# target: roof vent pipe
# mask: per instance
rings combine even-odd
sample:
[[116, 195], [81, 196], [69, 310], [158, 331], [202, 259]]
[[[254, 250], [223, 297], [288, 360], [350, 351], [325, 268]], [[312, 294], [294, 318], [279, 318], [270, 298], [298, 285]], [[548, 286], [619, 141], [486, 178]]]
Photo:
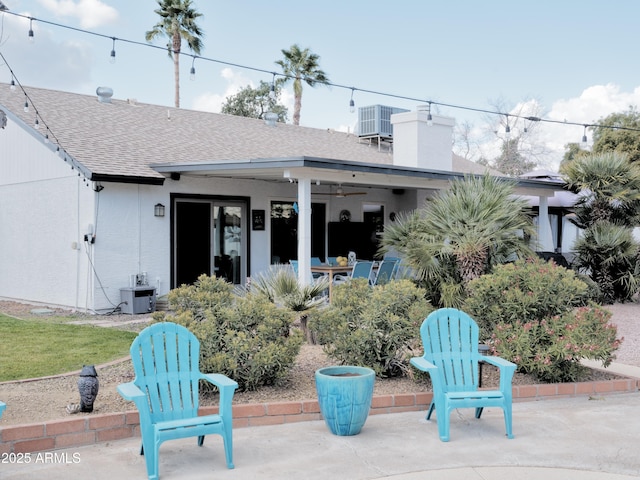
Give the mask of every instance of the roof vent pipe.
[[96, 93], [98, 97], [99, 102], [104, 103], [111, 103], [111, 98], [113, 94], [113, 90], [111, 88], [107, 87], [98, 87], [96, 91]]

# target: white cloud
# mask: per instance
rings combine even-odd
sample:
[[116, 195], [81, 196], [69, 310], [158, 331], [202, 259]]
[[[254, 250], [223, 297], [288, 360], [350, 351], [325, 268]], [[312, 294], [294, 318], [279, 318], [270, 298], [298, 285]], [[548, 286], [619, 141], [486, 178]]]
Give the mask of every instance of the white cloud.
[[224, 67], [219, 75], [226, 81], [225, 90], [223, 94], [219, 94], [211, 92], [206, 92], [196, 97], [193, 102], [192, 108], [198, 110], [219, 113], [227, 97], [237, 94], [240, 89], [248, 85], [254, 87], [253, 82], [242, 74], [228, 67]]
[[66, 17], [77, 18], [82, 28], [88, 29], [115, 22], [119, 15], [116, 9], [99, 0], [39, 0], [40, 4], [57, 16], [62, 17]]
[[[538, 158], [541, 168], [557, 169], [564, 155], [566, 144], [580, 142], [584, 132], [583, 125], [595, 123], [600, 119], [613, 113], [626, 111], [630, 105], [640, 105], [640, 87], [636, 87], [633, 91], [629, 92], [622, 91], [620, 86], [613, 84], [588, 86], [577, 96], [569, 98], [556, 100], [548, 111], [544, 112], [542, 106], [536, 101], [520, 103], [508, 113], [526, 116], [536, 116], [560, 123], [542, 122], [533, 125], [537, 130], [534, 140], [540, 147], [544, 147], [545, 153]], [[499, 155], [502, 142], [493, 135], [487, 135], [487, 126], [482, 127], [474, 126], [471, 135], [477, 146], [474, 157], [476, 161], [481, 154], [486, 158], [494, 158]], [[521, 120], [517, 120], [512, 128], [512, 134], [517, 134], [522, 125]], [[577, 123], [581, 125], [564, 124], [563, 122]], [[588, 130], [586, 135], [591, 140]]]
[[0, 64], [0, 78], [8, 82], [10, 78], [9, 72], [5, 72], [10, 66], [19, 82], [26, 86], [39, 86], [52, 89], [72, 90], [89, 82], [91, 78], [91, 67], [93, 63], [90, 46], [82, 40], [70, 41], [58, 41], [47, 25], [35, 21], [33, 27], [35, 34], [33, 43], [26, 41], [26, 32], [29, 27], [29, 22], [26, 18], [7, 16], [4, 20], [4, 27], [0, 41], [8, 64], [5, 68]]
[[[586, 87], [578, 97], [556, 100], [545, 118], [562, 122], [563, 121], [588, 124], [597, 123], [600, 119], [613, 113], [627, 111], [630, 105], [640, 105], [640, 87], [636, 87], [633, 91], [629, 92], [622, 91], [620, 86], [611, 83], [606, 85], [597, 85]], [[575, 143], [580, 141], [584, 132], [584, 127], [558, 124], [546, 124], [542, 130], [542, 138], [553, 152], [549, 159], [550, 165], [557, 168], [565, 152], [564, 147], [567, 143]], [[586, 137], [591, 140], [589, 130]]]

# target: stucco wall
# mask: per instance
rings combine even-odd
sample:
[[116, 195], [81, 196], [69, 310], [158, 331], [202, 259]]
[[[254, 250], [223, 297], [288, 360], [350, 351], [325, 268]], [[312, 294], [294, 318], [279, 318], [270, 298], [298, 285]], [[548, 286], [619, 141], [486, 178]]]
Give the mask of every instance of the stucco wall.
[[83, 219], [89, 219], [93, 206], [93, 193], [62, 158], [53, 151], [53, 147], [38, 140], [10, 121], [6, 129], [0, 131], [0, 238], [0, 297], [57, 305], [85, 307], [87, 286], [79, 282], [79, 272], [86, 269], [88, 263], [81, 247], [80, 226]]
[[[107, 310], [120, 301], [120, 288], [129, 286], [129, 275], [140, 272], [147, 272], [150, 285], [157, 288], [158, 295], [165, 295], [169, 290], [171, 279], [170, 223], [171, 211], [171, 194], [231, 196], [250, 196], [250, 209], [260, 209], [269, 212], [271, 202], [275, 200], [295, 201], [298, 187], [294, 184], [246, 180], [217, 179], [183, 175], [179, 181], [167, 179], [163, 186], [145, 186], [104, 183], [105, 189], [99, 193], [98, 214], [95, 220], [96, 230], [96, 241], [92, 248], [94, 252], [96, 272], [102, 287], [97, 282], [93, 283], [96, 310]], [[407, 197], [415, 198], [408, 193], [404, 195], [392, 194], [390, 189], [354, 189], [367, 191], [366, 195], [338, 198], [327, 196], [314, 196], [313, 201], [327, 204], [327, 221], [338, 221], [340, 210], [349, 209], [352, 214], [352, 221], [362, 221], [363, 203], [379, 203], [385, 206], [385, 221], [389, 222], [389, 212], [409, 209]], [[251, 265], [249, 276], [268, 268], [270, 261], [270, 223], [267, 218], [265, 231], [248, 231], [251, 237], [249, 242]], [[165, 217], [154, 217], [153, 208], [156, 203], [162, 203], [166, 208]]]
[[[252, 209], [266, 210], [267, 220], [264, 231], [249, 231], [250, 276], [267, 268], [270, 263], [270, 223], [268, 218], [271, 201], [295, 201], [298, 196], [296, 183], [210, 178], [184, 175], [177, 182], [168, 178], [162, 186], [110, 183], [104, 182], [102, 192], [94, 191], [95, 184], [86, 185], [55, 151], [55, 146], [43, 143], [41, 134], [32, 134], [10, 121], [6, 129], [0, 131], [0, 264], [0, 298], [14, 299], [54, 306], [63, 306], [102, 313], [112, 310], [120, 303], [120, 289], [128, 286], [131, 274], [147, 272], [150, 285], [157, 288], [158, 295], [167, 294], [171, 284], [171, 194], [231, 196], [250, 198], [248, 217]], [[367, 194], [342, 198], [325, 195], [312, 196], [312, 201], [326, 204], [326, 222], [338, 221], [340, 210], [347, 209], [352, 213], [352, 221], [362, 221], [364, 203], [382, 204], [386, 223], [390, 222], [389, 213], [414, 209], [419, 196], [413, 190], [394, 194], [391, 189], [348, 187], [348, 191], [361, 190]], [[167, 209], [164, 217], [154, 217], [155, 203], [163, 203]], [[95, 243], [84, 241], [84, 235], [95, 235]]]

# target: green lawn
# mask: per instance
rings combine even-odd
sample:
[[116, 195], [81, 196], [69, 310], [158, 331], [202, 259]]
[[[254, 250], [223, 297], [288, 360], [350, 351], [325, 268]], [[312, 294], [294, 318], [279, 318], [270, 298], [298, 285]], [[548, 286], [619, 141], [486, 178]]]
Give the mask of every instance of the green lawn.
[[0, 314], [0, 381], [4, 381], [53, 375], [78, 370], [84, 365], [105, 363], [128, 355], [130, 344], [138, 333], [126, 331], [85, 325], [74, 325], [49, 321], [15, 319]]

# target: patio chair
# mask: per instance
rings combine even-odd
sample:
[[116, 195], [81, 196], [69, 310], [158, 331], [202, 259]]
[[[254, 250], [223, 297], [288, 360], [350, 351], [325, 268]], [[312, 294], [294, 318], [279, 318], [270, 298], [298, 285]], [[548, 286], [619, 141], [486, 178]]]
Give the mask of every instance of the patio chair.
[[372, 285], [383, 285], [389, 282], [394, 279], [395, 274], [398, 263], [396, 260], [390, 260], [384, 259], [379, 265], [375, 278]]
[[[154, 324], [141, 331], [132, 344], [130, 350], [135, 376], [132, 382], [118, 385], [117, 390], [123, 398], [134, 402], [139, 412], [142, 443], [140, 454], [145, 456], [146, 466], [149, 479], [159, 479], [158, 464], [159, 447], [164, 441], [198, 436], [197, 446], [203, 445], [205, 435], [218, 434], [222, 436], [227, 467], [233, 469], [232, 420], [232, 398], [238, 383], [221, 374], [202, 374], [199, 369], [199, 342], [193, 333], [184, 327], [173, 323], [164, 322]], [[203, 379], [218, 387], [220, 397], [218, 414], [198, 416], [199, 383]]]
[[[512, 439], [512, 378], [517, 365], [498, 357], [480, 355], [478, 349], [479, 330], [475, 321], [464, 312], [450, 307], [433, 311], [423, 322], [420, 329], [424, 350], [424, 356], [412, 358], [410, 363], [418, 369], [429, 373], [433, 389], [433, 399], [430, 405], [426, 419], [430, 419], [432, 413], [436, 408], [439, 435], [442, 442], [449, 441], [449, 424], [451, 410], [458, 408], [475, 408], [475, 417], [479, 420], [484, 407], [495, 406], [503, 409], [507, 437]], [[486, 362], [499, 368], [500, 378], [499, 390], [479, 390], [479, 362]]]
[[350, 279], [359, 278], [366, 278], [371, 284], [373, 277], [373, 271], [374, 261], [356, 261], [354, 264], [350, 275], [334, 275], [334, 284], [342, 283]]
[[2, 416], [3, 412], [6, 408], [6, 404], [5, 403], [0, 401], [0, 419]]

